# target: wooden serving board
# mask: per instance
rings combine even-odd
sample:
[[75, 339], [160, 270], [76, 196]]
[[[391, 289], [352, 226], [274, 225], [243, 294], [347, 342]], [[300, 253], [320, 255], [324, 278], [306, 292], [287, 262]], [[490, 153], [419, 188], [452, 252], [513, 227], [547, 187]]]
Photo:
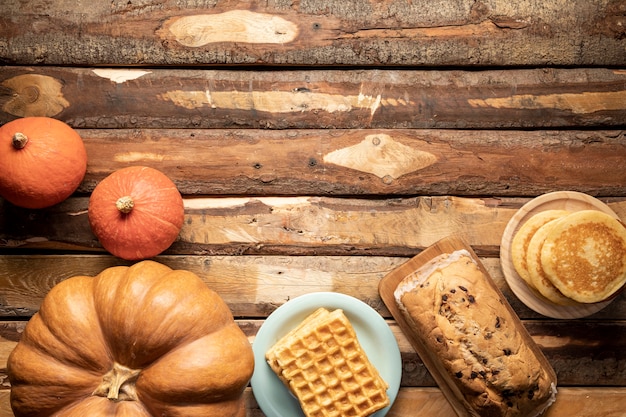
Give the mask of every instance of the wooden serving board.
[[[385, 276], [379, 283], [379, 290], [380, 296], [408, 340], [420, 357], [447, 399], [459, 417], [477, 417], [471, 412], [471, 408], [464, 399], [454, 380], [443, 367], [438, 357], [423, 344], [422, 339], [409, 325], [400, 311], [395, 301], [394, 292], [401, 281], [409, 275], [437, 256], [463, 249], [467, 250], [478, 265], [489, 284], [497, 293], [505, 306], [515, 319], [517, 316], [502, 293], [493, 281], [485, 268], [471, 248], [463, 239], [457, 236], [449, 236], [438, 241]], [[533, 350], [545, 369], [549, 370], [551, 380], [556, 381], [556, 374], [543, 354], [523, 325], [521, 320], [517, 319], [518, 330], [524, 342]]]

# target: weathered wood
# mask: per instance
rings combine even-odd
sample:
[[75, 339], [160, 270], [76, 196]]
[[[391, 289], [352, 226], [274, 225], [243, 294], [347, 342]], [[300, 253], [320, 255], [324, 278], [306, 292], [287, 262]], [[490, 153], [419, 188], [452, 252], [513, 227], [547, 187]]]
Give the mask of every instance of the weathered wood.
[[622, 126], [626, 124], [626, 70], [600, 68], [491, 70], [473, 71], [449, 70], [303, 70], [281, 71], [127, 69], [44, 67], [4, 67], [0, 73], [0, 124], [25, 115], [42, 115], [59, 118], [78, 128], [424, 128], [533, 128]]
[[[175, 269], [184, 269], [196, 273], [211, 288], [218, 292], [227, 303], [236, 317], [260, 318], [265, 317], [288, 300], [310, 292], [321, 291], [336, 291], [358, 298], [373, 308], [386, 318], [392, 318], [379, 296], [378, 283], [388, 273], [409, 259], [404, 257], [354, 256], [168, 256], [163, 255], [154, 259]], [[29, 317], [37, 311], [42, 300], [54, 285], [71, 276], [80, 275], [94, 276], [110, 266], [131, 264], [108, 255], [32, 255], [1, 255], [0, 261], [0, 317]], [[482, 258], [483, 263], [490, 274], [518, 315], [524, 319], [537, 319], [543, 317], [524, 306], [508, 288], [497, 258]], [[608, 307], [588, 318], [592, 320], [626, 320], [626, 294], [617, 297]]]
[[[265, 318], [289, 299], [315, 291], [334, 291], [360, 298], [387, 319], [402, 351], [402, 388], [389, 416], [457, 417], [379, 297], [377, 284], [389, 272], [441, 237], [457, 234], [468, 240], [558, 374], [560, 395], [545, 417], [623, 417], [626, 400], [626, 292], [593, 316], [570, 321], [549, 319], [529, 309], [510, 291], [499, 264], [500, 241], [507, 222], [520, 206], [536, 195], [558, 190], [575, 190], [597, 196], [626, 220], [626, 0], [519, 1], [497, 0], [319, 0], [297, 1], [114, 0], [81, 6], [69, 0], [3, 0], [0, 21], [0, 125], [22, 116], [43, 115], [66, 121], [83, 135], [89, 156], [88, 173], [74, 197], [45, 210], [22, 210], [0, 199], [0, 416], [11, 417], [6, 361], [31, 316], [54, 285], [74, 275], [95, 275], [109, 266], [131, 264], [105, 253], [88, 226], [87, 201], [96, 184], [112, 171], [127, 165], [152, 165], [172, 178], [185, 198], [185, 224], [178, 240], [157, 261], [196, 273], [224, 298], [251, 343]], [[247, 417], [264, 417], [249, 387], [245, 392]]]
[[[626, 388], [577, 388], [567, 387], [559, 389], [557, 400], [542, 417], [570, 417], [574, 416], [595, 417], [623, 417], [623, 404], [626, 400]], [[427, 417], [458, 417], [438, 388], [400, 388], [397, 399], [387, 415], [389, 417], [404, 417], [416, 415]], [[256, 402], [250, 387], [244, 393], [246, 400], [247, 417], [265, 417]], [[13, 415], [10, 409], [8, 390], [0, 390], [0, 416], [5, 417], [12, 417]]]
[[[623, 405], [626, 401], [626, 389], [622, 388], [560, 388], [555, 402], [541, 417], [570, 417], [574, 416], [585, 417], [623, 417], [624, 413]], [[423, 416], [428, 417], [458, 417], [438, 389], [432, 388], [407, 388], [401, 390], [396, 402], [387, 415], [389, 417]]]
[[119, 0], [100, 2], [77, 9], [75, 1], [30, 1], [26, 4], [17, 0], [4, 0], [0, 26], [0, 61], [15, 64], [92, 65], [105, 64], [130, 65], [259, 64], [292, 65], [395, 65], [456, 66], [625, 65], [624, 44], [624, 0], [576, 0], [568, 2], [566, 14], [560, 1], [517, 1], [514, 7], [506, 0], [458, 1], [433, 0], [389, 0], [382, 3], [376, 0], [251, 1], [241, 2], [232, 0], [211, 2], [197, 0], [148, 2]]
[[626, 132], [622, 130], [606, 130], [512, 131], [405, 129], [379, 130], [308, 130], [194, 129], [167, 130], [79, 129], [89, 156], [88, 172], [78, 192], [89, 193], [101, 179], [115, 170], [130, 165], [148, 165], [160, 170], [170, 177], [184, 195], [375, 195], [379, 196], [434, 195], [462, 195], [535, 196], [557, 189], [578, 191], [601, 196], [626, 195]]
[[[447, 235], [461, 235], [480, 255], [497, 256], [502, 235], [508, 222], [519, 207], [530, 199], [503, 198], [467, 198], [447, 196], [383, 199], [375, 200], [310, 196], [312, 197], [263, 197], [185, 198], [185, 221], [178, 239], [165, 253], [170, 254], [285, 254], [294, 255], [315, 254], [411, 256]], [[75, 197], [48, 209], [32, 210], [20, 209], [0, 199], [0, 248], [9, 249], [18, 248], [91, 251], [102, 250], [89, 225], [87, 210], [89, 197]], [[610, 201], [609, 205], [622, 219], [626, 219], [626, 200], [618, 198]]]

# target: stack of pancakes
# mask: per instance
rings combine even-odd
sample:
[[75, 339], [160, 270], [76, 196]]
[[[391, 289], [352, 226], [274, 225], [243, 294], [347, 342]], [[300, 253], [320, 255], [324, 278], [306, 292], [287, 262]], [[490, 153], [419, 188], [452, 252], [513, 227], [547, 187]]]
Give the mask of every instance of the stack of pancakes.
[[335, 417], [346, 416], [361, 417], [368, 416], [390, 404], [386, 391], [388, 386], [368, 359], [359, 343], [353, 327], [341, 309], [330, 311], [324, 308], [320, 308], [307, 317], [302, 323], [282, 338], [266, 352], [266, 359], [271, 368], [300, 402], [304, 414], [308, 417]]
[[594, 303], [603, 301], [613, 296], [623, 287], [626, 280], [626, 227], [618, 220], [603, 212], [595, 210], [584, 210], [572, 212], [564, 210], [546, 210], [533, 215], [520, 228], [514, 236], [511, 247], [512, 263], [519, 276], [532, 288], [537, 291], [545, 298], [558, 305], [574, 305], [578, 303]]

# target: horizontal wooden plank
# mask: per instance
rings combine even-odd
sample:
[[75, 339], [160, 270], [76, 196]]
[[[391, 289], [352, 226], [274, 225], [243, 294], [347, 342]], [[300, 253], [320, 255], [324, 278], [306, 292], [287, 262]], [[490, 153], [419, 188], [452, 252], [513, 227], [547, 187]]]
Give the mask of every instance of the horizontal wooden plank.
[[557, 189], [573, 190], [601, 196], [626, 196], [626, 171], [622, 168], [626, 157], [626, 130], [543, 130], [529, 131], [401, 129], [307, 130], [211, 129], [78, 129], [86, 146], [89, 160], [87, 174], [79, 189], [81, 193], [90, 193], [98, 182], [113, 171], [129, 165], [147, 165], [160, 170], [171, 178], [184, 195], [374, 195], [378, 196], [445, 195], [534, 196]]
[[168, 0], [153, 4], [116, 0], [78, 9], [73, 1], [30, 1], [27, 5], [18, 0], [5, 0], [0, 18], [0, 61], [13, 64], [94, 65], [106, 64], [125, 65], [271, 64], [278, 65], [326, 65], [519, 66], [624, 65], [624, 2], [620, 0], [572, 0], [567, 3], [567, 13], [563, 13], [562, 3], [556, 0], [516, 2], [514, 8], [507, 0], [459, 1], [431, 0], [388, 0], [382, 4], [374, 0], [314, 0], [305, 2], [263, 1], [258, 0], [242, 2], [232, 0], [216, 2]]
[[[623, 404], [626, 400], [626, 388], [579, 388], [568, 387], [559, 389], [555, 403], [541, 416], [548, 417], [569, 417], [573, 416], [596, 417], [623, 417]], [[386, 416], [391, 417], [405, 417], [411, 415], [417, 415], [425, 417], [458, 417], [438, 388], [407, 388], [400, 389], [396, 400]], [[254, 398], [252, 391], [248, 388], [245, 392], [247, 413], [245, 417], [265, 417]], [[13, 416], [10, 407], [9, 390], [0, 390], [0, 415], [7, 417]]]
[[[614, 322], [584, 321], [527, 320], [523, 323], [535, 341], [540, 347], [557, 374], [559, 386], [584, 386], [591, 383], [595, 386], [626, 386], [626, 325], [626, 321]], [[402, 359], [402, 374], [401, 385], [405, 387], [437, 386], [435, 382], [421, 360], [395, 322], [389, 321], [390, 326], [398, 342]], [[8, 383], [6, 376], [6, 363], [9, 354], [17, 342], [26, 322], [22, 321], [0, 322], [0, 381], [5, 380], [5, 387]], [[263, 322], [259, 320], [237, 320], [240, 326], [248, 336], [254, 344], [254, 336]]]
[[[623, 405], [626, 400], [626, 388], [560, 388], [555, 402], [541, 417], [570, 417], [574, 416], [595, 417], [624, 417]], [[432, 388], [405, 388], [400, 391], [397, 399], [387, 416], [392, 417], [420, 416], [429, 417], [458, 417], [438, 389]]]
[[[202, 197], [185, 199], [185, 220], [177, 241], [167, 250], [166, 254], [279, 254], [300, 255], [311, 254], [411, 256], [440, 239], [449, 235], [461, 235], [480, 255], [497, 256], [505, 227], [512, 216], [529, 199], [511, 198], [470, 198], [446, 196], [399, 198], [373, 200], [353, 198], [313, 197], [233, 197], [216, 198]], [[38, 210], [25, 210], [0, 200], [0, 249], [39, 249], [92, 251], [102, 250], [89, 225], [87, 210], [89, 197], [75, 197], [48, 209]], [[626, 219], [626, 198], [604, 199], [620, 218]]]
[[[156, 260], [175, 269], [189, 270], [201, 277], [209, 287], [218, 292], [227, 303], [236, 317], [265, 317], [288, 300], [310, 292], [321, 291], [331, 291], [340, 292], [360, 299], [387, 318], [392, 318], [378, 294], [378, 283], [383, 277], [409, 259], [404, 257], [348, 256], [158, 256]], [[94, 276], [110, 266], [131, 264], [114, 257], [105, 255], [52, 255], [31, 254], [27, 255], [1, 255], [0, 261], [0, 317], [29, 317], [37, 311], [42, 300], [52, 287], [63, 280], [76, 275]], [[516, 298], [506, 283], [498, 258], [480, 258], [491, 276], [519, 316], [524, 319], [537, 319], [542, 317], [528, 308]], [[626, 293], [617, 298], [607, 307], [589, 319], [626, 320]]]
[[626, 125], [626, 69], [562, 68], [464, 71], [458, 70], [300, 70], [278, 71], [231, 70], [44, 67], [4, 67], [0, 73], [0, 124], [27, 115], [42, 115], [59, 118], [78, 128], [334, 128], [500, 128], [617, 127]]

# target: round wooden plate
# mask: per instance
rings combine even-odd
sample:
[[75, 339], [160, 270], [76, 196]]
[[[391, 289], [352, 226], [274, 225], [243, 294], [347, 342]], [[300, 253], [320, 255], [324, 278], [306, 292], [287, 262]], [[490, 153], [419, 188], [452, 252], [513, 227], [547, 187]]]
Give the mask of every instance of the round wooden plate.
[[502, 237], [500, 251], [500, 261], [504, 276], [513, 293], [528, 307], [538, 313], [548, 317], [560, 319], [574, 319], [588, 316], [599, 311], [608, 305], [613, 299], [591, 304], [578, 303], [574, 305], [563, 306], [552, 303], [537, 291], [529, 286], [517, 273], [512, 263], [511, 244], [514, 236], [521, 226], [531, 217], [541, 211], [556, 209], [573, 211], [587, 210], [592, 209], [601, 211], [619, 219], [616, 213], [605, 204], [593, 197], [583, 193], [571, 191], [559, 191], [542, 195], [530, 201], [520, 208], [507, 224]]

